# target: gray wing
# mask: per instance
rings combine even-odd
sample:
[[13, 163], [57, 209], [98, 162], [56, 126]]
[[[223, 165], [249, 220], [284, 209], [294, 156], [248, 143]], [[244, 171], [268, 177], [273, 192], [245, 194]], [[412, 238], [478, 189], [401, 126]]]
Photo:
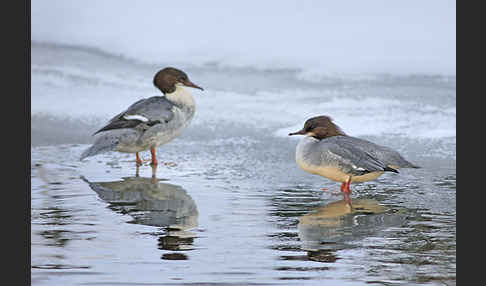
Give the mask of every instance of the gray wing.
[[352, 144], [348, 144], [345, 142], [334, 142], [326, 142], [326, 148], [329, 154], [345, 172], [354, 175], [363, 175], [370, 172], [381, 171], [390, 171], [398, 173], [396, 170], [389, 167], [384, 163], [369, 153], [358, 148]]
[[385, 164], [389, 167], [400, 168], [420, 168], [405, 159], [396, 151], [388, 147], [379, 145], [369, 141], [362, 139], [354, 137], [348, 136], [339, 136], [335, 138], [342, 144], [351, 144], [357, 148], [361, 149], [363, 151], [368, 153], [375, 158], [379, 160]]
[[175, 105], [162, 96], [155, 96], [145, 99], [141, 99], [130, 106], [124, 111], [112, 118], [107, 125], [94, 133], [94, 134], [108, 130], [126, 128], [134, 128], [140, 124], [144, 124], [150, 126], [157, 124], [164, 124], [173, 119], [174, 115], [172, 108]]

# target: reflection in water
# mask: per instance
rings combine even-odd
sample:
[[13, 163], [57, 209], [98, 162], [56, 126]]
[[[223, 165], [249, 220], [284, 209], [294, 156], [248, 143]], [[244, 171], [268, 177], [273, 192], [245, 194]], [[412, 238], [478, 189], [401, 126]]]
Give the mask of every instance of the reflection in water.
[[91, 219], [86, 217], [80, 218], [86, 210], [74, 201], [85, 196], [74, 191], [72, 168], [64, 166], [59, 166], [39, 162], [31, 165], [31, 205], [31, 248], [32, 252], [31, 259], [31, 268], [36, 270], [32, 277], [32, 281], [39, 279], [39, 274], [44, 270], [86, 270], [92, 267], [82, 262], [72, 260], [66, 252], [78, 243], [95, 239], [97, 235]]
[[311, 212], [299, 218], [298, 229], [299, 233], [299, 237], [302, 243], [302, 249], [308, 251], [308, 256], [309, 260], [324, 262], [334, 262], [339, 259], [335, 251], [348, 248], [353, 248], [353, 242], [375, 235], [379, 231], [390, 227], [403, 225], [406, 219], [406, 214], [399, 212], [393, 212], [388, 208], [379, 204], [376, 200], [368, 199], [357, 199], [352, 201], [353, 209], [352, 211], [344, 200], [333, 202], [315, 209]]
[[387, 208], [377, 203], [377, 201], [370, 199], [358, 199], [352, 200], [353, 208], [352, 212], [344, 200], [334, 202], [316, 209], [310, 213], [300, 217], [298, 226], [299, 236], [302, 242], [302, 248], [308, 251], [336, 250], [350, 247], [348, 243], [373, 234], [381, 229], [393, 226], [398, 226], [404, 223], [406, 217], [398, 213], [393, 213]]
[[333, 202], [323, 206], [319, 207], [310, 213], [300, 217], [298, 227], [299, 233], [299, 237], [302, 243], [302, 249], [308, 251], [308, 259], [315, 261], [332, 263], [339, 259], [335, 252], [338, 250], [356, 247], [352, 243], [374, 235], [379, 231], [390, 227], [403, 225], [406, 219], [406, 214], [399, 212], [394, 212], [390, 209], [379, 204], [376, 200], [368, 199], [357, 199], [352, 201], [353, 209], [352, 211], [344, 200]]
[[333, 202], [323, 206], [320, 193], [314, 191], [310, 188], [298, 187], [288, 189], [281, 189], [276, 195], [271, 197], [270, 214], [280, 231], [268, 235], [273, 241], [271, 248], [279, 251], [279, 262], [275, 270], [279, 271], [280, 279], [309, 279], [318, 273], [318, 276], [332, 276], [332, 271], [327, 274], [323, 273], [336, 268], [335, 262], [345, 257], [340, 251], [344, 250], [359, 249], [362, 241], [366, 238], [383, 235], [379, 232], [395, 227], [401, 228], [406, 222], [409, 211], [391, 209], [379, 204], [375, 199], [356, 199], [351, 201], [354, 207], [352, 211], [343, 200]]
[[[123, 177], [122, 181], [102, 182], [89, 182], [86, 178], [81, 177], [84, 181], [88, 183], [91, 189], [96, 192], [101, 199], [109, 203], [109, 208], [117, 212], [130, 215], [134, 219], [130, 223], [140, 224], [159, 227], [163, 227], [165, 231], [163, 236], [160, 236], [158, 240], [158, 248], [163, 250], [180, 251], [193, 249], [193, 242], [196, 235], [188, 230], [197, 227], [198, 212], [197, 207], [194, 201], [181, 186], [160, 182], [155, 177], [147, 178], [135, 176], [136, 177]], [[178, 260], [187, 259], [186, 255], [179, 253], [163, 254], [162, 259]]]
[[305, 186], [277, 190], [269, 199], [269, 217], [278, 230], [267, 235], [271, 242], [270, 248], [278, 251], [278, 260], [274, 269], [278, 271], [279, 279], [326, 279], [335, 280], [348, 279], [368, 283], [386, 285], [411, 281], [417, 284], [439, 282], [445, 285], [455, 284], [455, 213], [433, 212], [428, 209], [411, 209], [389, 204], [385, 206], [378, 203], [381, 195], [365, 195], [366, 199], [351, 200], [354, 207], [352, 213], [343, 200], [323, 205], [321, 194]]

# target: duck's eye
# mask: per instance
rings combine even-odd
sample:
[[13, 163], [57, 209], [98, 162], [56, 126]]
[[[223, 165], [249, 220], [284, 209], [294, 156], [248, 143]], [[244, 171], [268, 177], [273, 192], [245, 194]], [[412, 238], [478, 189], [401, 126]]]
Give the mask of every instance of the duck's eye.
[[181, 82], [185, 82], [186, 80], [186, 78], [184, 77], [180, 77], [179, 80]]

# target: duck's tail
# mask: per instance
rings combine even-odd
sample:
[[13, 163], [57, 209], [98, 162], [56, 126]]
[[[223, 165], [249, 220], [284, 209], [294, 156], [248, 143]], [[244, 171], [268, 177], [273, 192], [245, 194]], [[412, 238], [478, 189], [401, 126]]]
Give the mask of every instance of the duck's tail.
[[388, 168], [389, 167], [393, 169], [408, 168], [417, 168], [415, 169], [421, 168], [421, 167], [410, 162], [404, 159], [401, 160], [401, 161], [397, 163], [395, 162], [392, 164], [388, 164]]
[[407, 168], [415, 168], [416, 169], [421, 168], [423, 167], [416, 165], [412, 164]]
[[85, 158], [99, 154], [111, 151], [113, 151], [119, 142], [118, 138], [113, 137], [109, 136], [100, 136], [95, 142], [95, 143], [83, 152], [80, 157], [80, 161], [84, 159]]
[[403, 164], [399, 167], [404, 168], [417, 168], [415, 169], [421, 168], [421, 167], [410, 162], [406, 160], [403, 160], [406, 162], [402, 163]]

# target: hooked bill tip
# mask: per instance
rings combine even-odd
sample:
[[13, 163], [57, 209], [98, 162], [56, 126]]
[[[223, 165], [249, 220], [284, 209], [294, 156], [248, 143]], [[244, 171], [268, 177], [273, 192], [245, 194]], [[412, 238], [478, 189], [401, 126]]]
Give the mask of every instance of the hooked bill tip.
[[296, 135], [305, 135], [306, 133], [302, 130], [296, 132], [292, 132], [288, 134], [289, 136]]

